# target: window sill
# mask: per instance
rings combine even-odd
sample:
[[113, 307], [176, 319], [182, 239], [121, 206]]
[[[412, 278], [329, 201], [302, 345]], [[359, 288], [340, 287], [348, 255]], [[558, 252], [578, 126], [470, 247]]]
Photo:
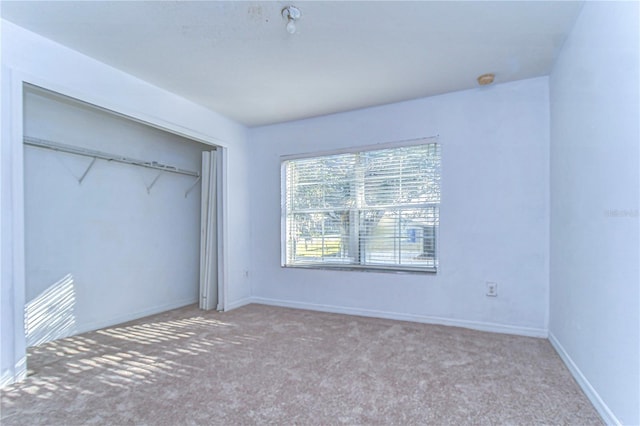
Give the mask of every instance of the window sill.
[[284, 269], [311, 269], [320, 270], [343, 271], [372, 272], [376, 272], [400, 274], [437, 274], [437, 268], [411, 267], [394, 267], [388, 266], [362, 265], [364, 266], [356, 265], [332, 264], [300, 264], [298, 265], [280, 265]]

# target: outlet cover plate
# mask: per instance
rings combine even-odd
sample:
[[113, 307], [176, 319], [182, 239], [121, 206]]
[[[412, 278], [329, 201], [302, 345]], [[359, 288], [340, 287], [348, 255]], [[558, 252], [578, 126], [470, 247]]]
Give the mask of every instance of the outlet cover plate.
[[495, 282], [486, 282], [486, 296], [491, 297], [497, 297], [498, 293], [498, 284]]

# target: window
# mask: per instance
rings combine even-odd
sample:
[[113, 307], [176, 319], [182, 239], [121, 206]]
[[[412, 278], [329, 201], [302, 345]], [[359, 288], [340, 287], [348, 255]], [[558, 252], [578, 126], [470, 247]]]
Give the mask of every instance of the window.
[[282, 265], [286, 267], [308, 267], [413, 271], [436, 271], [438, 266], [437, 251], [440, 193], [440, 144], [422, 140], [411, 145], [284, 160], [282, 164]]

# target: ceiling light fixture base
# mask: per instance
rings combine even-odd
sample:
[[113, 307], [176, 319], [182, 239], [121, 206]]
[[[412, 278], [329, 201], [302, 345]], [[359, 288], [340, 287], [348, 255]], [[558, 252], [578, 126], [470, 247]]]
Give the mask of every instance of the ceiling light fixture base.
[[288, 6], [283, 8], [281, 12], [283, 18], [287, 19], [287, 23], [286, 28], [290, 34], [294, 34], [296, 31], [296, 26], [295, 22], [301, 17], [301, 11], [297, 7], [293, 6]]

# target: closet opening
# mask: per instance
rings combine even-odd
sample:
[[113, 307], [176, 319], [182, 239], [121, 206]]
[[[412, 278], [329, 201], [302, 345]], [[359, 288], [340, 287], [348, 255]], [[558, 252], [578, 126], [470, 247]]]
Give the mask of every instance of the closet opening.
[[105, 327], [198, 302], [202, 309], [224, 309], [221, 260], [222, 216], [221, 210], [224, 149], [171, 131], [160, 124], [145, 122], [29, 84], [23, 84], [22, 119], [24, 198], [24, 330], [27, 347]]

